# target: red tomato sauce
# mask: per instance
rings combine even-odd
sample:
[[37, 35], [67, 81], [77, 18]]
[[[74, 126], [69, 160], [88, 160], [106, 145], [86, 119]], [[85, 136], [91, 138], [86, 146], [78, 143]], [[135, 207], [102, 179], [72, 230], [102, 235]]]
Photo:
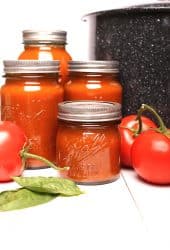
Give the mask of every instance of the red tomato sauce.
[[118, 129], [112, 126], [105, 128], [95, 128], [83, 127], [79, 126], [75, 127], [73, 126], [75, 125], [67, 126], [62, 123], [59, 125], [57, 141], [57, 164], [61, 166], [70, 166], [70, 171], [63, 171], [62, 175], [65, 177], [68, 177], [78, 182], [107, 182], [112, 180], [119, 175], [119, 138], [117, 130]]
[[70, 74], [70, 80], [65, 84], [64, 88], [65, 92], [64, 99], [67, 100], [90, 100], [109, 101], [121, 103], [122, 103], [122, 87], [120, 83], [117, 78], [109, 74], [97, 74], [77, 73], [73, 73], [75, 74]]
[[[14, 122], [18, 125], [24, 130], [29, 141], [28, 149], [30, 153], [36, 154], [44, 157], [53, 162], [55, 162], [56, 146], [55, 140], [57, 128], [57, 104], [63, 100], [63, 89], [57, 82], [56, 78], [56, 74], [51, 75], [49, 74], [33, 74], [28, 76], [28, 74], [24, 76], [16, 74], [12, 76], [7, 76], [6, 83], [2, 86], [1, 93], [1, 116], [2, 120], [6, 120]], [[45, 167], [43, 162], [40, 162], [34, 159], [27, 160], [27, 167], [34, 168]]]
[[19, 55], [18, 59], [21, 60], [58, 60], [60, 61], [60, 65], [61, 81], [60, 79], [61, 84], [63, 84], [68, 81], [68, 65], [67, 67], [68, 61], [72, 59], [68, 52], [66, 50], [64, 46], [48, 45], [44, 45], [36, 46], [30, 45], [32, 46], [25, 46], [25, 50]]

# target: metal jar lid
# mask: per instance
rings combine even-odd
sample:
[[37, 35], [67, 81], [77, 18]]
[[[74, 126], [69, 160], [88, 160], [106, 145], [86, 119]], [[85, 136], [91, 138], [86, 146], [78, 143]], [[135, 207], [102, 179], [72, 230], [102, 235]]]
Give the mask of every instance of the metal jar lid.
[[118, 61], [106, 61], [96, 60], [92, 60], [90, 61], [69, 61], [68, 66], [68, 70], [71, 72], [82, 72], [97, 73], [101, 72], [102, 73], [118, 73], [119, 71], [119, 65]]
[[26, 44], [58, 44], [62, 45], [66, 44], [66, 39], [67, 33], [66, 31], [58, 30], [51, 31], [35, 30], [24, 30], [23, 33], [23, 43]]
[[59, 71], [59, 60], [48, 61], [34, 60], [5, 60], [4, 62], [3, 60], [4, 68], [4, 73], [7, 74], [12, 74], [29, 73], [58, 73]]
[[113, 102], [95, 101], [65, 101], [67, 102], [62, 102], [58, 104], [58, 118], [61, 120], [69, 121], [84, 122], [98, 122], [113, 121], [117, 121], [121, 119], [121, 104]]

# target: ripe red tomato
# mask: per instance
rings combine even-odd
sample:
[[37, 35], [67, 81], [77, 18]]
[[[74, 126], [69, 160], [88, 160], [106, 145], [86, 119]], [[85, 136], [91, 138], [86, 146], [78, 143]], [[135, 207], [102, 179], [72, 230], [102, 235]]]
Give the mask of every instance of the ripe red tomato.
[[170, 138], [169, 138], [165, 135], [159, 132], [151, 130], [150, 130], [140, 134], [136, 139], [132, 147], [131, 151], [132, 163], [133, 167], [139, 176], [141, 177], [148, 182], [154, 183], [157, 184], [170, 184]]
[[26, 137], [22, 129], [13, 123], [8, 121], [1, 121], [0, 124], [0, 182], [3, 182], [12, 180], [12, 177], [21, 175], [24, 169], [23, 162], [23, 161], [20, 155], [20, 152], [24, 146], [26, 142]]
[[[128, 166], [128, 167], [132, 166], [131, 157], [131, 148], [133, 143], [136, 138], [136, 134], [135, 134], [138, 128], [138, 122], [136, 119], [137, 116], [135, 115], [129, 115], [125, 117], [124, 117], [121, 122], [119, 126], [119, 130], [121, 139], [121, 149], [120, 156], [121, 164], [124, 166]], [[151, 128], [155, 128], [157, 127], [155, 123], [151, 120], [148, 118], [144, 116], [141, 116], [142, 122], [142, 131], [145, 131]]]

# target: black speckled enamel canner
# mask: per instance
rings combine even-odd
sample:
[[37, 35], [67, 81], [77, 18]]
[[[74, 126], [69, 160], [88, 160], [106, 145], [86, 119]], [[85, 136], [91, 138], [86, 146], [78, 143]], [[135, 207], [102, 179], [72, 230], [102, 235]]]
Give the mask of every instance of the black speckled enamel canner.
[[112, 10], [103, 11], [90, 14], [85, 17], [90, 26], [90, 59], [105, 60], [110, 60], [112, 59], [119, 60], [120, 64], [120, 76], [124, 91], [123, 96], [123, 115], [135, 113], [142, 103], [146, 103], [153, 106], [161, 116], [168, 127], [170, 127], [170, 0], [168, 3], [138, 6], [131, 8]]

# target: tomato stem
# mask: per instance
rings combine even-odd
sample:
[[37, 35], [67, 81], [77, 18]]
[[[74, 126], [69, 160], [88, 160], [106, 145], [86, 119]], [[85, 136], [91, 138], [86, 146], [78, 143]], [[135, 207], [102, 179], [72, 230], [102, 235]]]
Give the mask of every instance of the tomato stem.
[[140, 110], [142, 109], [139, 109], [137, 115], [136, 120], [138, 120], [138, 124], [139, 124], [137, 131], [135, 132], [135, 136], [138, 136], [142, 131], [142, 121], [141, 116], [143, 111]]
[[139, 122], [139, 127], [137, 133], [138, 134], [140, 134], [142, 130], [142, 123], [141, 116], [144, 111], [148, 111], [152, 113], [157, 119], [159, 124], [159, 131], [162, 133], [166, 134], [168, 130], [165, 125], [162, 119], [156, 111], [150, 106], [146, 104], [142, 104], [138, 111], [137, 116], [137, 118], [136, 118]]
[[69, 170], [69, 167], [62, 167], [64, 168], [58, 167], [50, 161], [45, 158], [41, 156], [35, 155], [36, 154], [29, 153], [24, 149], [20, 151], [20, 156], [25, 159], [30, 158], [36, 159], [44, 162], [48, 165], [46, 166], [50, 166], [52, 168], [56, 170], [63, 170], [61, 171], [65, 170]]

